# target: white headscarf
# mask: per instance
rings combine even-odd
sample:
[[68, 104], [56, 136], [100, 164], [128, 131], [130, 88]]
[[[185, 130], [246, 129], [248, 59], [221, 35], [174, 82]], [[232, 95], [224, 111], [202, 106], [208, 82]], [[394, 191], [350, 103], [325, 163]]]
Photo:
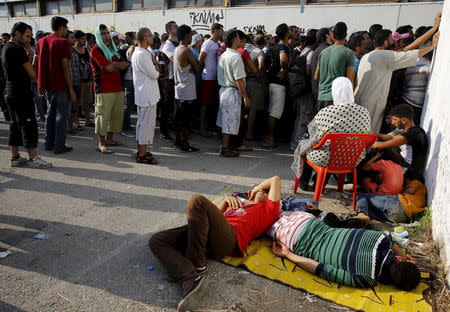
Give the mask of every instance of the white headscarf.
[[353, 88], [351, 81], [348, 78], [344, 77], [337, 77], [332, 83], [332, 95], [334, 103], [334, 105], [339, 105], [351, 103], [354, 103], [354, 99]]

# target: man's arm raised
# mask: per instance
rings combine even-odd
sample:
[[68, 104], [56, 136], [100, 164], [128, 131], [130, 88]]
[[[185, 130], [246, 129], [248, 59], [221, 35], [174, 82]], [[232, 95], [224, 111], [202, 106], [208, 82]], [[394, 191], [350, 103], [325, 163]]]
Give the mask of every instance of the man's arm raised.
[[252, 191], [250, 191], [249, 198], [251, 200], [253, 200], [257, 192], [262, 190], [268, 192], [268, 199], [274, 202], [280, 201], [281, 197], [281, 180], [279, 176], [275, 176], [265, 180], [258, 185], [254, 187]]

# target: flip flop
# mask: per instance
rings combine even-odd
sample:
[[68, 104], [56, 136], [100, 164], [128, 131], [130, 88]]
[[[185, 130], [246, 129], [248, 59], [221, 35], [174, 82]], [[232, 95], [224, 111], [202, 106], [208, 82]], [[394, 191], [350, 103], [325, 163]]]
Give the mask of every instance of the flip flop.
[[97, 147], [97, 149], [96, 150], [101, 153], [104, 154], [112, 154], [112, 151], [106, 146], [100, 146], [102, 147]]
[[272, 151], [276, 151], [277, 149], [277, 147], [272, 145], [267, 144], [264, 140], [262, 143], [261, 141], [261, 146], [266, 149]]

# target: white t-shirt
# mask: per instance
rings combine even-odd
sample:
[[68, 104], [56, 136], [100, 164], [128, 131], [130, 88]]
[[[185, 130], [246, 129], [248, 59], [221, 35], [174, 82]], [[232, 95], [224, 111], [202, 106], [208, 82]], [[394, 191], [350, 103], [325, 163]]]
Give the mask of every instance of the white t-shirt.
[[[161, 51], [163, 53], [170, 59], [172, 59], [176, 47], [171, 40], [167, 40], [164, 45]], [[167, 71], [168, 75], [167, 79], [174, 79], [173, 74], [173, 61], [170, 61], [169, 64], [165, 64], [167, 65]]]
[[204, 68], [202, 74], [202, 80], [216, 80], [217, 78], [217, 51], [219, 48], [219, 44], [211, 39], [207, 39], [202, 45], [200, 53], [205, 52], [206, 54], [205, 63]]
[[418, 50], [414, 50], [406, 52], [398, 52], [387, 50], [376, 50], [364, 55], [361, 59], [357, 75], [357, 86], [355, 92], [355, 103], [364, 107], [369, 111], [371, 119], [371, 127], [374, 132], [379, 132], [381, 127], [392, 75], [395, 70], [412, 66], [415, 66], [418, 56]]
[[152, 60], [152, 52], [144, 49], [140, 47], [136, 47], [131, 59], [133, 71], [133, 77], [135, 101], [136, 105], [142, 107], [151, 106], [157, 104], [160, 98], [160, 93], [158, 83], [159, 72], [156, 69]]
[[237, 88], [236, 80], [246, 77], [243, 60], [240, 53], [230, 48], [226, 48], [228, 49], [220, 56], [217, 72], [218, 76], [218, 82], [220, 86], [225, 87], [233, 87]]

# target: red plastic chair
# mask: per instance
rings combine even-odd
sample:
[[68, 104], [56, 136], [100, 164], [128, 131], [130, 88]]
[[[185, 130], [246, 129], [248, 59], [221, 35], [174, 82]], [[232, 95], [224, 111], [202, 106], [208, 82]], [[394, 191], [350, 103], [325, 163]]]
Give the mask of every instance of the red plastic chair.
[[[356, 163], [364, 149], [371, 146], [377, 140], [377, 135], [369, 134], [347, 133], [332, 133], [330, 134], [326, 134], [319, 143], [312, 147], [313, 150], [323, 146], [329, 139], [330, 143], [330, 159], [327, 167], [321, 167], [314, 164], [305, 157], [305, 161], [317, 172], [317, 177], [314, 199], [319, 203], [321, 196], [327, 173], [335, 173], [339, 174], [338, 185], [338, 191], [342, 193], [345, 177], [345, 173], [353, 173], [353, 209], [356, 209], [357, 178]], [[294, 194], [297, 193], [300, 178], [296, 178], [294, 186]]]

